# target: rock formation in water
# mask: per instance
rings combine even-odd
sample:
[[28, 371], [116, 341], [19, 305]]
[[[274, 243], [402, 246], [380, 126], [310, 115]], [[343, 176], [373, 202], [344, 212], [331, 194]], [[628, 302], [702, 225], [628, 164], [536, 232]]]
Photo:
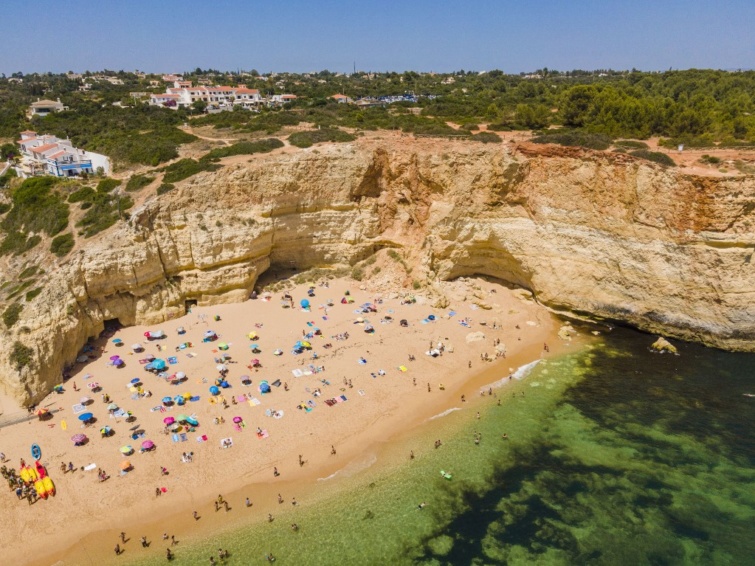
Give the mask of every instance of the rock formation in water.
[[[515, 149], [504, 145], [434, 140], [400, 141], [375, 138], [300, 151], [260, 156], [187, 179], [174, 192], [152, 199], [133, 211], [131, 219], [94, 238], [51, 270], [43, 293], [25, 305], [18, 322], [0, 338], [0, 380], [7, 392], [27, 403], [38, 399], [60, 381], [61, 367], [73, 361], [87, 338], [98, 335], [107, 319], [118, 319], [122, 324], [155, 323], [183, 315], [188, 301], [204, 304], [245, 300], [260, 274], [269, 269], [349, 266], [385, 248], [400, 250], [415, 278], [425, 283], [482, 273], [531, 290], [539, 302], [555, 309], [618, 320], [648, 331], [733, 350], [755, 350], [755, 271], [752, 261], [755, 234], [755, 178], [715, 178], [690, 176], [624, 155], [548, 146], [523, 145]], [[18, 356], [9, 355], [21, 344], [30, 360], [21, 368]]]

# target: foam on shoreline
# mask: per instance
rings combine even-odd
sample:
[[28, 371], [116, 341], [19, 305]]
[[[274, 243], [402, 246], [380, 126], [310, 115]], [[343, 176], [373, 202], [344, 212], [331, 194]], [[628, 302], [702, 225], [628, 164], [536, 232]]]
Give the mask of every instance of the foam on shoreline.
[[516, 379], [519, 381], [523, 380], [528, 376], [529, 376], [536, 366], [543, 360], [538, 359], [521, 366], [509, 376], [506, 376], [494, 382], [480, 388], [480, 392], [483, 393], [491, 388], [496, 389], [503, 387], [511, 378]]

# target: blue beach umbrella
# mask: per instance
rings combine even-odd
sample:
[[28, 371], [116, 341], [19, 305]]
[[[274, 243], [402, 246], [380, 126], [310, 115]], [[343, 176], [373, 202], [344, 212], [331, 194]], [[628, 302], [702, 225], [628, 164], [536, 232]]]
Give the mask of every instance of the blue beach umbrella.
[[220, 391], [218, 387], [216, 386], [212, 386], [209, 388], [209, 392], [213, 395], [218, 395]]
[[184, 405], [185, 401], [184, 397], [179, 395], [174, 398], [174, 401], [176, 404], [181, 406]]
[[155, 359], [151, 364], [153, 369], [158, 370], [163, 370], [167, 367], [167, 363], [162, 359]]
[[79, 415], [78, 419], [83, 422], [89, 421], [93, 418], [93, 414], [89, 412]]

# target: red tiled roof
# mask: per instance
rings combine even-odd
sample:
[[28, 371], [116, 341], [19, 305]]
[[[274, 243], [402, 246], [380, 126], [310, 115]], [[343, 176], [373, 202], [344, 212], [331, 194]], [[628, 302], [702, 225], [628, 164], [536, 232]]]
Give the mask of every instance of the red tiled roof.
[[58, 145], [57, 143], [50, 143], [52, 144], [47, 144], [37, 147], [31, 149], [30, 151], [32, 152], [39, 153], [43, 153], [52, 149], [56, 148]]
[[62, 150], [60, 151], [55, 153], [51, 155], [47, 156], [50, 159], [54, 159], [63, 155], [66, 154], [66, 151]]
[[259, 94], [259, 90], [258, 89], [238, 88], [234, 90], [236, 91], [235, 92], [239, 94]]

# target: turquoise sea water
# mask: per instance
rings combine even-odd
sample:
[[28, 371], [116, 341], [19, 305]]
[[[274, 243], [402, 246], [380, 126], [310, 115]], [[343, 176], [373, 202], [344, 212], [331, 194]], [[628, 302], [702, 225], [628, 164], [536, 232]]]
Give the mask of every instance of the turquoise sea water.
[[[179, 545], [176, 564], [207, 564], [220, 546], [231, 551], [227, 564], [262, 564], [267, 551], [276, 554], [276, 564], [427, 564], [448, 565], [471, 564], [755, 564], [755, 399], [742, 394], [755, 392], [755, 355], [731, 354], [680, 343], [680, 356], [650, 354], [647, 348], [654, 338], [620, 328], [584, 351], [538, 364], [525, 380], [508, 382], [491, 396], [465, 404], [462, 409], [426, 423], [420, 430], [385, 447], [371, 467], [372, 455], [340, 474], [340, 479], [319, 482], [317, 499], [280, 514], [273, 523], [245, 521], [205, 541]], [[441, 479], [440, 469], [451, 471], [453, 480]], [[433, 440], [442, 439], [443, 447], [434, 450]], [[474, 433], [482, 434], [480, 445], [474, 444]], [[292, 522], [299, 524], [298, 533], [289, 529]], [[415, 460], [408, 460], [409, 450], [415, 450]]]

